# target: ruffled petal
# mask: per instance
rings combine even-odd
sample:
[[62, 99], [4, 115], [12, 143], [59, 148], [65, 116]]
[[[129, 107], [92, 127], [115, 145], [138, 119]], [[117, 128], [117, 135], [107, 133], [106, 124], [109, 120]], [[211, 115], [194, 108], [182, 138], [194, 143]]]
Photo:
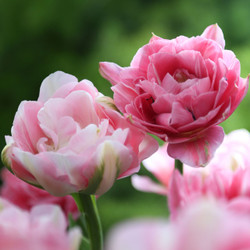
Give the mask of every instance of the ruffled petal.
[[174, 143], [169, 143], [167, 151], [170, 156], [181, 161], [185, 164], [195, 167], [204, 166], [210, 161], [213, 156], [215, 151], [223, 141], [224, 135], [223, 128], [218, 126], [213, 126], [208, 129], [201, 134], [197, 136], [198, 137], [185, 142], [173, 144]]
[[54, 95], [57, 90], [62, 86], [66, 84], [74, 82], [77, 83], [78, 81], [76, 77], [72, 75], [65, 73], [61, 71], [58, 71], [50, 75], [44, 79], [41, 85], [38, 101], [43, 103], [45, 102]]

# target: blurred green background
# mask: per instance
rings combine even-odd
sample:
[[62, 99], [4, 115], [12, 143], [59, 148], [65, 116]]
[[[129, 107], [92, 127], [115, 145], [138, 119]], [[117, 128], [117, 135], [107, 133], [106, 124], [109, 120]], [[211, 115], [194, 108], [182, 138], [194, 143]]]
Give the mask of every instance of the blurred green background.
[[[227, 49], [233, 50], [241, 62], [242, 70], [242, 77], [246, 77], [250, 70], [250, 29], [249, 25], [250, 9], [250, 1], [246, 0], [193, 0], [189, 1], [183, 0], [128, 0], [124, 1], [110, 0], [45, 0], [41, 1], [27, 0], [0, 0], [0, 91], [1, 114], [0, 145], [2, 149], [5, 144], [4, 135], [10, 134], [13, 118], [19, 104], [22, 100], [33, 100], [37, 99], [40, 84], [45, 77], [58, 69], [74, 75], [80, 80], [85, 78], [91, 80], [100, 91], [107, 95], [112, 96], [109, 83], [101, 77], [98, 71], [98, 61], [112, 61], [124, 66], [128, 66], [135, 52], [150, 39], [152, 32], [159, 36], [170, 39], [180, 35], [193, 36], [201, 34], [208, 25], [218, 23], [224, 33]], [[131, 188], [130, 179], [126, 178], [117, 182], [110, 191], [98, 200], [100, 212], [105, 232], [108, 230], [110, 226], [120, 220], [137, 216], [167, 216], [166, 205], [166, 199], [157, 195], [141, 193]], [[223, 125], [226, 132], [240, 128], [250, 129], [250, 123], [248, 113], [250, 98], [249, 93], [237, 110]], [[148, 174], [143, 168], [140, 174]]]

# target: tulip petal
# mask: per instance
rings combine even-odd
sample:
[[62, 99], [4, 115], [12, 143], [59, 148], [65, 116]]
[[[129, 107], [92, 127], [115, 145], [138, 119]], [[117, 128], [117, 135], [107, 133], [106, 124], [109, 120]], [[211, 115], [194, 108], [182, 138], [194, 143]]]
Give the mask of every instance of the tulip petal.
[[50, 75], [44, 79], [41, 85], [38, 101], [43, 103], [47, 101], [48, 99], [52, 97], [57, 90], [58, 89], [63, 85], [73, 82], [78, 82], [77, 78], [75, 76], [65, 73], [61, 71], [58, 71]]
[[157, 182], [152, 181], [152, 179], [147, 176], [145, 176], [133, 175], [131, 178], [132, 184], [137, 190], [145, 192], [150, 192], [159, 194], [163, 195], [167, 195], [168, 192], [167, 191], [166, 187], [165, 187], [162, 185], [155, 183]]
[[131, 164], [133, 160], [133, 156], [131, 151], [123, 145], [120, 143], [116, 141], [110, 141], [106, 140], [106, 141], [98, 146], [96, 150], [96, 156], [98, 169], [103, 173], [101, 181], [99, 186], [95, 194], [100, 195], [110, 189], [116, 179], [120, 174], [120, 173], [124, 173], [126, 170]]
[[121, 82], [120, 72], [123, 70], [121, 67], [114, 63], [104, 62], [100, 62], [99, 65], [99, 70], [101, 75], [106, 79], [113, 85], [117, 85], [116, 84]]
[[43, 132], [39, 126], [37, 116], [39, 109], [41, 109], [42, 105], [41, 103], [32, 101], [23, 101], [19, 106], [17, 113], [16, 113], [14, 121], [12, 130], [13, 138], [17, 146], [26, 151], [27, 151], [35, 153], [37, 152], [36, 145], [39, 138], [44, 136]]
[[[79, 191], [79, 188], [84, 189], [87, 185], [86, 179], [81, 173], [81, 169], [83, 169], [84, 163], [87, 159], [80, 158], [73, 155], [60, 154], [55, 152], [42, 152], [36, 155], [30, 154], [32, 153], [22, 151], [17, 148], [14, 148], [13, 151], [14, 158], [17, 159], [24, 169], [33, 175], [39, 184], [50, 193], [55, 196], [65, 196], [63, 195], [74, 193]], [[16, 168], [12, 167], [14, 173]], [[20, 167], [16, 169], [20, 170]]]
[[114, 92], [114, 101], [119, 110], [121, 110], [121, 112], [125, 112], [124, 108], [128, 103], [133, 102], [133, 101], [138, 95], [134, 89], [130, 87], [125, 85], [126, 84], [117, 84], [111, 88]]
[[168, 187], [170, 178], [174, 169], [174, 159], [170, 157], [169, 156], [166, 151], [167, 149], [167, 144], [164, 145], [166, 146], [161, 147], [153, 154], [148, 158], [143, 161], [143, 164], [147, 170], [153, 174], [165, 187]]
[[171, 214], [171, 217], [174, 218], [177, 216], [178, 210], [179, 209], [184, 205], [183, 202], [185, 195], [186, 188], [184, 186], [184, 181], [183, 177], [178, 170], [174, 170], [174, 171], [171, 177], [170, 182], [169, 188], [168, 203]]
[[195, 167], [196, 166], [205, 166], [213, 156], [214, 152], [223, 141], [224, 135], [223, 128], [218, 126], [213, 126], [208, 129], [201, 134], [194, 138], [186, 142], [179, 143], [173, 144], [174, 143], [169, 143], [167, 151], [170, 156], [176, 159], [180, 160], [185, 164]]
[[205, 38], [214, 40], [215, 41], [219, 44], [220, 44], [223, 49], [224, 49], [225, 45], [225, 42], [223, 33], [221, 29], [218, 24], [213, 24], [215, 25], [211, 25], [207, 27], [204, 31], [201, 36]]

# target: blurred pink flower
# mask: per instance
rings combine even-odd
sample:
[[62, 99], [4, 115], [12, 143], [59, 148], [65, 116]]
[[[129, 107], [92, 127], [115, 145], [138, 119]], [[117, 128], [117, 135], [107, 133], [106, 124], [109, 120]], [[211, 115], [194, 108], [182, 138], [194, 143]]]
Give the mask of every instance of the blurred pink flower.
[[250, 153], [250, 135], [248, 131], [241, 129], [243, 130], [236, 130], [226, 135], [223, 142], [217, 150], [213, 158], [205, 168], [192, 168], [184, 164], [184, 172], [182, 176], [177, 170], [174, 170], [174, 159], [170, 158], [165, 150], [166, 148], [166, 144], [150, 157], [142, 162], [148, 170], [159, 180], [158, 184], [149, 179], [149, 177], [139, 176], [136, 175], [132, 177], [132, 182], [135, 188], [144, 191], [156, 192], [156, 193], [168, 195], [168, 202], [172, 218], [176, 217], [180, 208], [185, 207], [199, 197], [208, 196], [212, 196], [230, 203], [234, 202], [234, 199], [242, 197], [246, 197], [250, 198]]
[[138, 171], [141, 161], [152, 154], [158, 147], [157, 142], [150, 136], [136, 128], [116, 111], [112, 99], [99, 93], [90, 81], [84, 80], [78, 83], [77, 79], [71, 75], [58, 71], [45, 79], [42, 83], [38, 101], [23, 101], [20, 105], [14, 119], [12, 130], [12, 137], [6, 136], [6, 146], [2, 153], [3, 163], [19, 178], [29, 183], [43, 188], [55, 196], [62, 196], [81, 191], [87, 194], [95, 194], [100, 195], [106, 192], [113, 184], [116, 179], [127, 176]]
[[69, 195], [60, 197], [53, 196], [46, 191], [42, 189], [38, 188], [27, 183], [18, 178], [14, 175], [10, 173], [7, 169], [2, 169], [2, 178], [3, 184], [0, 190], [0, 194], [1, 196], [15, 205], [25, 210], [31, 210], [33, 206], [37, 205], [46, 204], [54, 204], [60, 206], [67, 218], [69, 214], [72, 214], [75, 219], [79, 216], [79, 212], [75, 202], [73, 198]]
[[134, 124], [168, 142], [168, 154], [190, 166], [203, 166], [211, 159], [217, 147], [221, 144], [224, 134], [223, 129], [217, 125], [229, 117], [239, 104], [245, 95], [248, 87], [248, 77], [244, 79], [240, 77], [240, 63], [232, 51], [224, 49], [225, 43], [223, 33], [218, 24], [207, 27], [201, 36], [189, 38], [180, 36], [172, 40], [164, 39], [153, 35], [149, 43], [138, 50], [129, 67], [123, 68], [113, 63], [105, 62], [100, 62], [100, 71], [103, 77], [110, 81], [113, 85], [114, 97], [115, 104], [123, 113], [131, 118]]
[[[250, 216], [244, 213], [236, 212], [231, 210], [223, 203], [213, 199], [203, 199], [197, 200], [181, 211], [180, 216], [177, 220], [168, 222], [164, 219], [147, 219], [133, 220], [119, 224], [109, 232], [106, 242], [106, 250], [166, 250], [243, 250], [250, 249]], [[248, 199], [248, 208], [250, 204], [250, 199]]]
[[205, 168], [196, 169], [192, 169], [187, 166], [184, 169], [184, 173], [183, 177], [178, 171], [175, 171], [171, 178], [170, 183], [168, 197], [169, 207], [173, 218], [177, 215], [180, 208], [184, 207], [195, 199], [202, 196], [212, 196], [225, 201], [229, 203], [234, 202], [234, 199], [242, 197], [248, 197], [250, 200], [250, 181], [249, 183], [250, 175], [250, 135], [248, 131], [244, 130], [236, 130], [227, 135], [223, 143], [217, 150], [213, 159]]
[[59, 207], [54, 205], [39, 205], [32, 208], [30, 212], [22, 210], [1, 198], [0, 199], [0, 249], [17, 250], [46, 250], [78, 250], [81, 242], [81, 232], [79, 228], [73, 228], [68, 232], [66, 231], [67, 225], [65, 217]]

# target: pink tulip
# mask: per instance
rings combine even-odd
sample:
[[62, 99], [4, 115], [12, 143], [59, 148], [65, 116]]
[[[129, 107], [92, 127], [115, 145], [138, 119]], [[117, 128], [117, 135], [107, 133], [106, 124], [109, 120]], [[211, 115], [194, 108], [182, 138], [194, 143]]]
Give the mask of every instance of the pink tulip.
[[17, 250], [46, 250], [78, 250], [81, 242], [81, 232], [79, 228], [73, 228], [68, 232], [66, 231], [67, 225], [66, 219], [61, 210], [60, 207], [53, 205], [39, 205], [32, 208], [30, 212], [24, 211], [1, 198], [0, 199], [0, 249]]
[[186, 166], [184, 170], [184, 175], [182, 176], [177, 170], [173, 174], [170, 181], [168, 197], [169, 205], [173, 219], [177, 216], [180, 209], [199, 197], [206, 196], [212, 196], [218, 199], [227, 201], [228, 205], [235, 202], [234, 200], [243, 197], [248, 197], [250, 200], [250, 185], [249, 181], [250, 175], [250, 157], [249, 153], [250, 149], [250, 135], [248, 131], [244, 130], [237, 130], [232, 132], [227, 136], [226, 136], [224, 141], [215, 154], [215, 156], [205, 169], [192, 169]]
[[225, 42], [221, 28], [217, 24], [207, 27], [201, 36], [189, 38], [182, 36], [172, 40], [164, 39], [153, 35], [149, 43], [138, 50], [129, 67], [123, 68], [113, 63], [104, 62], [100, 63], [100, 71], [103, 77], [110, 81], [113, 85], [114, 97], [115, 104], [123, 113], [131, 118], [134, 124], [168, 142], [168, 152], [171, 157], [178, 159], [190, 166], [204, 166], [212, 157], [217, 147], [221, 144], [224, 134], [223, 129], [217, 125], [227, 119], [237, 107], [245, 95], [248, 87], [249, 78], [244, 79], [240, 77], [240, 63], [232, 51], [224, 49]]
[[221, 200], [227, 201], [228, 205], [234, 207], [231, 203], [234, 204], [235, 199], [246, 197], [250, 198], [250, 186], [249, 182], [250, 176], [250, 135], [248, 131], [241, 129], [243, 130], [236, 130], [226, 135], [223, 142], [219, 147], [210, 163], [204, 168], [193, 168], [184, 164], [184, 172], [182, 176], [178, 171], [174, 170], [174, 160], [170, 157], [168, 155], [165, 149], [167, 145], [163, 146], [149, 158], [143, 161], [143, 163], [148, 170], [158, 179], [159, 183], [154, 182], [148, 177], [136, 175], [132, 177], [132, 183], [134, 187], [142, 191], [159, 193], [168, 196], [168, 202], [172, 218], [176, 218], [179, 210], [198, 198], [206, 196], [211, 196]]
[[[186, 208], [182, 210], [178, 220], [168, 222], [164, 219], [147, 219], [133, 220], [121, 223], [112, 229], [108, 235], [106, 242], [106, 250], [166, 250], [245, 250], [250, 249], [250, 216], [243, 213], [230, 210], [224, 203], [211, 199], [200, 199], [191, 204]], [[250, 199], [248, 199], [248, 208], [250, 204]]]
[[75, 202], [73, 198], [69, 194], [68, 196], [60, 197], [53, 196], [46, 191], [42, 189], [38, 188], [27, 183], [18, 178], [14, 175], [10, 173], [7, 169], [3, 169], [2, 174], [2, 178], [3, 184], [0, 190], [1, 197], [2, 197], [24, 210], [31, 210], [35, 205], [48, 204], [54, 204], [60, 206], [67, 219], [69, 214], [73, 215], [75, 219], [79, 216], [79, 212]]
[[6, 137], [7, 144], [2, 153], [2, 159], [5, 165], [19, 178], [33, 185], [43, 188], [53, 195], [62, 196], [81, 191], [87, 194], [101, 195], [109, 189], [117, 178], [122, 178], [138, 171], [140, 162], [154, 152], [158, 146], [157, 142], [151, 137], [135, 127], [117, 112], [111, 98], [105, 97], [96, 89], [90, 81], [84, 80], [78, 83], [77, 79], [73, 76], [62, 72], [57, 72], [47, 77], [42, 83], [38, 101], [23, 101], [20, 105], [14, 119], [11, 136]]

